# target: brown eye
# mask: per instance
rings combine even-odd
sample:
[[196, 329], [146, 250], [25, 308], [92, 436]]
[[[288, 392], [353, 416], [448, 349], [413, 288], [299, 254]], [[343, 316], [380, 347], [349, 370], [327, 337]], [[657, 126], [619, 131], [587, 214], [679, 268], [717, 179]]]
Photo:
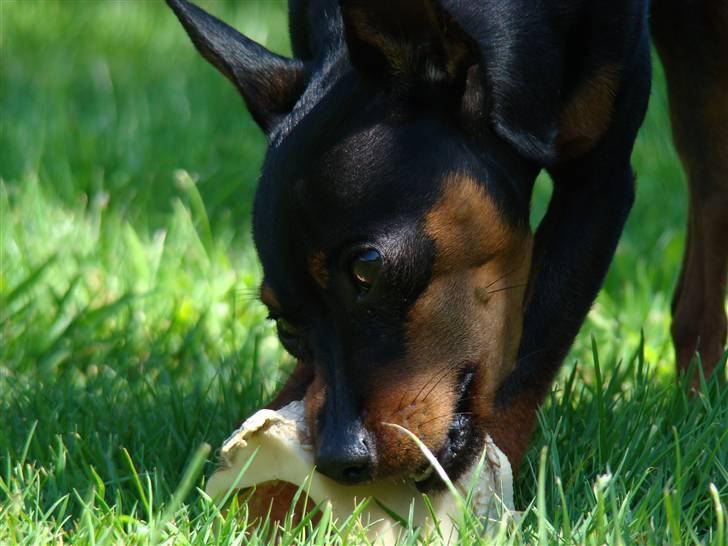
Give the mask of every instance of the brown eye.
[[382, 257], [378, 250], [372, 249], [366, 249], [357, 255], [354, 259], [352, 265], [352, 272], [355, 282], [364, 290], [369, 289], [375, 282], [379, 275], [382, 268]]

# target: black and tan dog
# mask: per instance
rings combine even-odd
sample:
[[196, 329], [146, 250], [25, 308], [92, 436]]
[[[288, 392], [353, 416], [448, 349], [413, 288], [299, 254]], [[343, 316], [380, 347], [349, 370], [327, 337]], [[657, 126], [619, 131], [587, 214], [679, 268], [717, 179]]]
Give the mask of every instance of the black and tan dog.
[[[261, 298], [277, 321], [281, 342], [297, 360], [297, 368], [272, 405], [305, 398], [308, 423], [314, 429], [318, 470], [337, 480], [350, 483], [393, 477], [418, 479], [423, 491], [438, 486], [416, 446], [384, 423], [400, 423], [423, 439], [454, 479], [473, 462], [487, 430], [517, 469], [528, 443], [537, 409], [602, 283], [635, 195], [630, 156], [650, 92], [650, 51], [646, 0], [290, 0], [290, 29], [294, 59], [275, 55], [185, 0], [168, 0], [199, 51], [237, 87], [270, 142], [254, 205], [254, 239], [264, 271]], [[653, 11], [653, 32], [667, 71], [675, 139], [690, 180], [690, 216], [687, 251], [674, 303], [673, 335], [681, 370], [698, 349], [708, 370], [720, 359], [727, 337], [724, 304], [728, 258], [728, 1], [656, 0]], [[535, 177], [544, 168], [552, 177], [555, 189], [546, 215], [534, 235], [529, 228], [529, 208]]]

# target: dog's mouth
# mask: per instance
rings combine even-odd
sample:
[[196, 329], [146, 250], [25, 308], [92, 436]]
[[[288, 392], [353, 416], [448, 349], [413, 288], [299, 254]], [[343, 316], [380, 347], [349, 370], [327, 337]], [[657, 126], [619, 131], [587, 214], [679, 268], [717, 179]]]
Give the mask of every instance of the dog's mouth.
[[[450, 479], [455, 481], [470, 467], [483, 443], [483, 435], [476, 425], [476, 419], [471, 410], [472, 406], [473, 388], [475, 383], [476, 369], [475, 365], [467, 365], [459, 372], [457, 391], [459, 395], [446, 437], [445, 443], [435, 455], [439, 463], [443, 468]], [[411, 477], [420, 492], [429, 492], [443, 489], [445, 484], [431, 465], [427, 464]]]

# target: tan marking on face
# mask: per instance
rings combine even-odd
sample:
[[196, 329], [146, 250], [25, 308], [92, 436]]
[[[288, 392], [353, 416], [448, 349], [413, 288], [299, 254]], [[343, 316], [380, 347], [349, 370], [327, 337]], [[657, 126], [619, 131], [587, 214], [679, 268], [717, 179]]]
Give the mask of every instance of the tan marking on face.
[[313, 379], [306, 392], [304, 399], [304, 417], [308, 428], [314, 438], [318, 431], [317, 423], [319, 415], [325, 403], [326, 387], [324, 379], [319, 371], [316, 371]]
[[476, 181], [466, 176], [452, 175], [445, 182], [445, 193], [426, 217], [426, 232], [436, 243], [435, 277], [452, 271], [478, 266], [506, 248], [513, 236], [511, 228], [505, 224], [495, 204]]
[[583, 83], [561, 111], [559, 136], [556, 143], [561, 159], [570, 159], [585, 153], [595, 145], [606, 131], [609, 126], [612, 117], [616, 92], [621, 79], [622, 67], [611, 63], [603, 66], [590, 78]]
[[376, 385], [367, 392], [367, 410], [364, 424], [375, 439], [377, 458], [376, 478], [404, 477], [412, 474], [425, 464], [425, 459], [416, 444], [403, 433], [388, 425], [396, 424], [408, 429], [427, 445], [433, 452], [437, 452], [444, 443], [452, 416], [452, 407], [458, 398], [455, 389], [456, 370], [434, 370], [421, 367], [420, 363], [409, 360], [391, 364], [377, 379]]
[[505, 408], [498, 409], [485, 421], [485, 427], [491, 436], [495, 444], [506, 454], [512, 467], [514, 477], [518, 476], [521, 463], [529, 445], [535, 422], [539, 401], [535, 395], [528, 393], [514, 400]]
[[457, 390], [459, 375], [464, 363], [474, 367], [476, 374], [469, 410], [475, 414], [476, 423], [484, 423], [492, 416], [495, 391], [514, 366], [522, 328], [525, 287], [528, 278], [531, 252], [531, 235], [528, 229], [517, 230], [506, 224], [493, 201], [477, 182], [465, 176], [453, 175], [446, 181], [444, 195], [426, 217], [426, 231], [435, 243], [436, 253], [432, 282], [411, 308], [406, 327], [407, 353], [403, 361], [391, 366], [377, 378], [376, 386], [368, 396], [366, 426], [376, 437], [379, 477], [406, 475], [425, 463], [417, 447], [399, 432], [383, 425], [388, 422], [400, 424], [418, 435], [433, 452], [437, 452], [444, 444], [459, 396]]
[[327, 288], [329, 281], [329, 273], [326, 264], [326, 256], [323, 251], [318, 251], [309, 256], [307, 261], [309, 273], [318, 285], [322, 288]]
[[444, 196], [427, 218], [426, 229], [437, 245], [432, 283], [411, 310], [409, 324], [409, 339], [413, 350], [441, 362], [452, 358], [452, 354], [482, 365], [480, 373], [489, 384], [482, 392], [490, 397], [502, 380], [513, 368], [521, 334], [525, 294], [530, 268], [532, 237], [529, 229], [509, 226], [491, 198], [477, 181], [465, 176], [453, 176], [447, 182]]
[[260, 299], [266, 306], [270, 311], [280, 312], [281, 306], [277, 297], [275, 293], [271, 287], [264, 283], [260, 285], [259, 294]]

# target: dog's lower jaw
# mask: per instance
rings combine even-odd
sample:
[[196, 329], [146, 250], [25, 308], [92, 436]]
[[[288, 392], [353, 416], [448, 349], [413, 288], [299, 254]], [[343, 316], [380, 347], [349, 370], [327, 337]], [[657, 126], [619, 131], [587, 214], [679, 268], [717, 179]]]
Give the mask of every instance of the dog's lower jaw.
[[[439, 463], [443, 468], [451, 481], [455, 482], [469, 469], [483, 448], [484, 442], [484, 430], [482, 426], [478, 426], [478, 420], [472, 412], [473, 390], [476, 375], [475, 368], [469, 366], [461, 372], [458, 389], [460, 393], [444, 444], [435, 455]], [[443, 490], [446, 486], [438, 474], [433, 472], [429, 464], [417, 473], [414, 482], [419, 491], [426, 493]]]
[[[451, 481], [455, 482], [466, 472], [475, 461], [484, 444], [484, 435], [472, 425], [472, 417], [460, 416], [452, 422], [461, 421], [452, 426], [445, 444], [436, 455], [438, 461]], [[439, 475], [428, 466], [413, 481], [420, 492], [426, 493], [444, 490], [447, 487]]]

